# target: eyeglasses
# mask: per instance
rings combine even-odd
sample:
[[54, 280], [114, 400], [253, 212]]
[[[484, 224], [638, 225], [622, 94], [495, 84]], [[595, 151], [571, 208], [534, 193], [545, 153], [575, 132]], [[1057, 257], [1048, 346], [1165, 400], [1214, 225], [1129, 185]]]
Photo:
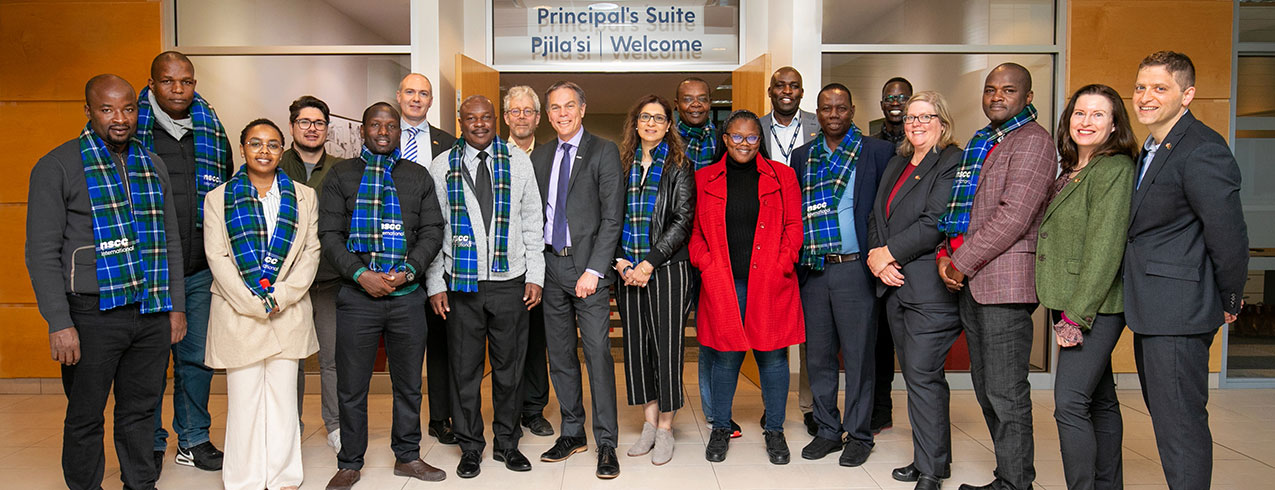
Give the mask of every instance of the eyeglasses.
[[270, 154], [279, 154], [283, 152], [283, 146], [281, 142], [272, 140], [268, 142], [263, 142], [257, 139], [253, 139], [248, 141], [245, 146], [253, 153], [259, 153], [264, 147]]
[[889, 103], [900, 102], [906, 102], [909, 97], [901, 94], [892, 95], [882, 97], [882, 102]]
[[918, 122], [922, 124], [926, 124], [938, 118], [938, 114], [924, 114], [920, 115], [906, 115], [903, 119], [904, 123], [909, 123]]
[[757, 144], [760, 140], [760, 136], [755, 134], [749, 135], [746, 137], [740, 134], [736, 133], [727, 133], [733, 143], [737, 145], [742, 143], [746, 141], [749, 145], [753, 145]]
[[710, 98], [707, 96], [700, 96], [696, 97], [688, 96], [684, 96], [679, 99], [681, 103], [685, 105], [689, 105], [695, 102], [699, 102], [702, 104], [707, 104], [710, 102]]
[[294, 122], [301, 130], [307, 130], [312, 127], [316, 130], [324, 130], [328, 124], [326, 121], [320, 120], [299, 119]]
[[662, 114], [640, 113], [637, 118], [639, 122], [644, 123], [651, 122], [649, 121], [653, 120], [658, 124], [663, 124], [668, 122], [668, 117]]
[[531, 108], [525, 108], [523, 109], [510, 109], [504, 112], [511, 116], [516, 117], [520, 116], [528, 118], [534, 117], [539, 111]]

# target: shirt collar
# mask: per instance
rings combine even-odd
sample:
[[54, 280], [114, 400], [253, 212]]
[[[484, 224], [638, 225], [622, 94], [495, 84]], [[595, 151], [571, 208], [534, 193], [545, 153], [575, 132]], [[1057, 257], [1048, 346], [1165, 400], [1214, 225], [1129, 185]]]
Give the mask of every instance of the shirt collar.
[[1147, 153], [1152, 153], [1156, 152], [1161, 145], [1160, 143], [1156, 143], [1153, 136], [1149, 135], [1144, 143], [1143, 148]]
[[571, 139], [566, 141], [562, 140], [559, 136], [558, 140], [559, 148], [561, 148], [562, 144], [565, 143], [571, 144], [573, 148], [579, 149], [578, 148], [584, 132], [582, 126]]
[[411, 128], [415, 128], [421, 132], [421, 134], [429, 135], [429, 131], [430, 127], [428, 120], [423, 120], [420, 125], [414, 126], [410, 125], [410, 123], [404, 119], [401, 118], [401, 122], [400, 126], [401, 130], [405, 131]]
[[468, 161], [477, 160], [479, 151], [487, 151], [489, 159], [491, 155], [491, 144], [485, 150], [481, 150], [477, 149], [466, 142], [463, 149], [463, 160]]
[[273, 182], [271, 187], [268, 191], [265, 196], [258, 196], [258, 200], [263, 200], [281, 197], [281, 191], [279, 190], [278, 179], [277, 175]]

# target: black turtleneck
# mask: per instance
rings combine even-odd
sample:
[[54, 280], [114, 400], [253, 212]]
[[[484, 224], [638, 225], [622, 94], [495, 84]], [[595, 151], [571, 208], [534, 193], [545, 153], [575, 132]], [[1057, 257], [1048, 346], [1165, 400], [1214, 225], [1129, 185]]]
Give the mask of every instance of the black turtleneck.
[[759, 173], [754, 160], [740, 165], [727, 156], [726, 163], [727, 195], [725, 214], [725, 219], [728, 247], [733, 275], [736, 280], [747, 280], [749, 273], [755, 233], [759, 211], [758, 187]]

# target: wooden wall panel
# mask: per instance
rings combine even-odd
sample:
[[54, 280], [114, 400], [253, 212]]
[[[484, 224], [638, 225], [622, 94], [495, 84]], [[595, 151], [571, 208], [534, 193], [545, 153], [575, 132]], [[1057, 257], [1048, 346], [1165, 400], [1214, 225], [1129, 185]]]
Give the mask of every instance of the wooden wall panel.
[[771, 75], [771, 58], [769, 53], [765, 53], [733, 71], [731, 79], [732, 83], [732, 111], [746, 109], [755, 113], [760, 117], [770, 111], [770, 103], [767, 91]]
[[[1133, 345], [1133, 339], [1134, 335], [1132, 331], [1126, 330], [1113, 350], [1112, 359], [1112, 368], [1114, 373], [1137, 373]], [[1220, 372], [1222, 357], [1222, 334], [1220, 329], [1210, 349], [1209, 372]]]
[[[456, 109], [459, 110], [461, 103], [467, 98], [474, 95], [483, 95], [491, 101], [496, 111], [496, 133], [499, 134], [503, 118], [499, 115], [502, 108], [502, 102], [500, 98], [500, 73], [486, 64], [457, 52], [456, 57]], [[462, 133], [457, 114], [444, 114], [440, 120], [440, 125], [447, 126], [449, 121], [454, 121], [455, 134], [459, 139]]]
[[[1228, 136], [1230, 120], [1230, 99], [1203, 99], [1197, 98], [1188, 106], [1195, 117], [1222, 135], [1224, 138]], [[1140, 145], [1149, 136], [1149, 130], [1135, 119], [1132, 99], [1124, 99], [1126, 109], [1133, 120], [1132, 125], [1137, 141]]]
[[39, 315], [24, 264], [25, 216], [30, 171], [37, 159], [58, 145], [78, 135], [86, 120], [83, 111], [83, 86], [91, 76], [112, 72], [128, 79], [138, 90], [146, 83], [151, 59], [161, 51], [161, 3], [156, 0], [100, 0], [56, 1], [0, 0], [0, 145], [8, 149], [4, 166], [0, 166], [0, 227], [8, 231], [10, 238], [0, 250], [0, 267], [7, 272], [0, 284], [0, 318], [5, 318], [6, 328], [0, 338], [0, 378], [59, 377], [58, 365], [49, 358], [47, 325]]

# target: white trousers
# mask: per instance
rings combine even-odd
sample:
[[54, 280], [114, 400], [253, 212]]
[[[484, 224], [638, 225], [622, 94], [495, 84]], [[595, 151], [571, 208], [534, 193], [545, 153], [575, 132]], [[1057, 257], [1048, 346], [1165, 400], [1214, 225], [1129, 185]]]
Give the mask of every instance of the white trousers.
[[226, 425], [225, 455], [222, 472], [225, 490], [275, 490], [282, 487], [302, 485], [303, 477], [299, 422], [297, 412], [297, 378], [298, 360], [272, 358], [243, 367], [227, 369], [227, 388], [228, 410]]

